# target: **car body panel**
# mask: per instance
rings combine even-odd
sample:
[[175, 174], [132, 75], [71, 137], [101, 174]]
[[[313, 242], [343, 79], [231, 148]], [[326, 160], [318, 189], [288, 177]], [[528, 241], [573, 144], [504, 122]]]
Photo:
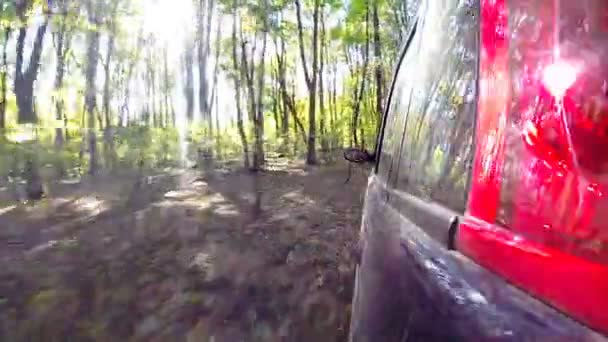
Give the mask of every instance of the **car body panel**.
[[[587, 287], [599, 293], [605, 284], [603, 268], [585, 268], [583, 264], [564, 257], [544, 268], [543, 254], [531, 244], [496, 224], [496, 218], [500, 210], [501, 191], [510, 84], [503, 76], [508, 73], [509, 46], [505, 34], [508, 23], [506, 7], [507, 0], [461, 0], [457, 6], [477, 5], [487, 25], [479, 27], [480, 38], [485, 34], [486, 38], [479, 46], [480, 61], [477, 78], [479, 103], [464, 110], [475, 112], [474, 122], [462, 121], [474, 131], [473, 148], [472, 169], [466, 187], [446, 190], [456, 196], [434, 198], [434, 191], [420, 195], [403, 192], [399, 174], [409, 172], [411, 168], [400, 169], [402, 157], [411, 159], [407, 165], [415, 168], [420, 159], [403, 151], [404, 132], [408, 132], [407, 119], [400, 117], [388, 119], [394, 101], [403, 101], [408, 89], [415, 89], [420, 85], [409, 79], [405, 86], [399, 84], [400, 71], [405, 63], [404, 56], [411, 43], [417, 50], [416, 34], [425, 30], [424, 6], [398, 64], [376, 150], [376, 168], [369, 180], [361, 229], [361, 259], [357, 271], [351, 326], [351, 341], [606, 341], [604, 336], [539, 300], [529, 293], [507, 282], [516, 274], [527, 279], [539, 279], [548, 272], [542, 285], [545, 290], [561, 280], [556, 274], [570, 274], [599, 275], [592, 285], [580, 284], [570, 292], [555, 286], [561, 297], [570, 295], [573, 302]], [[455, 206], [444, 205], [452, 198], [465, 198], [465, 202]], [[426, 5], [432, 3], [439, 14], [436, 1], [421, 1]], [[484, 260], [500, 260], [499, 264], [486, 264]], [[436, 150], [451, 154], [450, 147]], [[575, 285], [576, 277], [564, 280]], [[509, 277], [501, 272], [501, 268], [511, 272]], [[510, 258], [510, 253], [516, 253], [522, 257]], [[394, 160], [398, 157], [397, 166], [393, 171]], [[471, 9], [464, 15], [475, 15]], [[565, 253], [554, 254], [574, 258]], [[444, 175], [440, 172], [439, 183]]]
[[361, 263], [358, 267], [351, 328], [351, 341], [500, 341], [604, 341], [603, 337], [507, 283], [501, 278], [473, 262], [456, 251], [449, 251], [445, 245], [429, 236], [423, 229], [402, 215], [387, 201], [387, 197], [400, 195], [389, 190], [377, 176], [371, 175], [366, 200], [361, 239], [363, 250]]

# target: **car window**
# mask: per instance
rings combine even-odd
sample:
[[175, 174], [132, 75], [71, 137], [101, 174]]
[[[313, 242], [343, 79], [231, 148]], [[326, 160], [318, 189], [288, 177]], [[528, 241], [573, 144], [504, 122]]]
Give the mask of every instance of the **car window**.
[[396, 175], [395, 171], [398, 167], [399, 161], [399, 153], [410, 100], [410, 96], [412, 92], [412, 83], [408, 73], [414, 66], [420, 43], [419, 35], [414, 34], [408, 49], [405, 54], [401, 63], [400, 70], [397, 74], [395, 82], [391, 101], [386, 119], [385, 125], [384, 140], [382, 144], [379, 172], [381, 177], [386, 180], [390, 180], [392, 176]]
[[406, 119], [403, 125], [397, 181], [395, 187], [421, 198], [438, 202], [458, 212], [464, 212], [467, 196], [467, 188], [473, 153], [473, 139], [475, 122], [478, 43], [478, 0], [434, 0], [426, 2], [423, 18], [419, 24], [416, 51], [400, 73], [408, 81], [403, 81], [412, 88], [410, 93], [402, 95], [398, 106], [402, 112], [407, 107]]
[[415, 14], [419, 9], [421, 1], [412, 1], [408, 3], [408, 10], [410, 14], [410, 19], [407, 24], [409, 27], [404, 30], [408, 36], [403, 55], [394, 80], [389, 106], [386, 114], [382, 139], [378, 169], [380, 177], [385, 180], [395, 173], [392, 171], [397, 168], [399, 156], [399, 149], [407, 112], [408, 97], [411, 92], [412, 87], [407, 72], [412, 69], [415, 62], [420, 43], [419, 39], [416, 39], [416, 35], [414, 30], [416, 25]]

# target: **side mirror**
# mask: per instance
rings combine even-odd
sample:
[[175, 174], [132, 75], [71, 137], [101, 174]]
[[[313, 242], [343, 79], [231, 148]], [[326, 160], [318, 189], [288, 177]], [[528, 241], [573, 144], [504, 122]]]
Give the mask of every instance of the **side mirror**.
[[344, 150], [344, 158], [349, 162], [361, 164], [375, 161], [375, 156], [371, 154], [365, 150], [354, 148], [349, 148]]

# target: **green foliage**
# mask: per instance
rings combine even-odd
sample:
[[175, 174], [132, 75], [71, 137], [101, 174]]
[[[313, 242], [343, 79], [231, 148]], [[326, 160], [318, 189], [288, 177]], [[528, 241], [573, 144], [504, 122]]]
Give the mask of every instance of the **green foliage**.
[[[194, 64], [200, 63], [198, 35], [193, 34], [201, 26], [194, 22], [187, 26], [190, 33], [178, 52], [172, 50], [177, 45], [163, 41], [145, 26], [147, 11], [161, 1], [129, 0], [93, 0], [101, 24], [91, 26], [88, 16], [91, 10], [82, 1], [58, 0], [53, 2], [49, 39], [45, 40], [40, 74], [35, 85], [36, 109], [39, 120], [35, 140], [27, 143], [15, 138], [23, 128], [16, 123], [18, 109], [12, 84], [13, 65], [8, 65], [6, 117], [7, 129], [0, 152], [16, 158], [0, 158], [0, 176], [5, 175], [12, 169], [22, 169], [24, 159], [35, 150], [40, 154], [40, 164], [61, 164], [77, 173], [86, 172], [89, 162], [86, 136], [82, 131], [88, 124], [85, 102], [88, 53], [88, 30], [99, 31], [100, 43], [98, 51], [100, 63], [96, 75], [96, 105], [93, 112], [102, 167], [159, 167], [179, 164], [184, 154], [193, 161], [199, 148], [213, 148], [221, 158], [241, 158], [243, 148], [234, 113], [221, 113], [221, 125], [212, 132], [207, 120], [187, 122], [185, 132], [179, 132], [175, 127], [165, 127], [171, 114], [162, 102], [165, 95], [180, 117], [178, 102], [183, 102], [184, 75], [186, 68], [183, 57], [186, 49], [192, 50]], [[325, 39], [318, 44], [323, 52], [324, 103], [319, 104], [321, 94], [317, 94], [317, 148], [328, 142], [336, 149], [352, 143], [354, 129], [359, 134], [359, 142], [373, 149], [379, 117], [375, 104], [377, 92], [375, 78], [376, 67], [382, 70], [386, 87], [399, 45], [398, 38], [415, 9], [409, 2], [393, 0], [319, 0]], [[239, 68], [235, 70], [232, 59], [231, 21], [236, 19], [244, 35], [237, 34], [237, 64], [241, 65], [241, 39], [245, 40], [254, 75], [254, 89], [257, 93], [257, 76], [262, 67], [259, 58], [264, 21], [268, 22], [268, 40], [265, 62], [264, 97], [260, 102], [264, 114], [264, 144], [269, 151], [289, 151], [295, 155], [306, 149], [304, 135], [308, 134], [308, 96], [303, 78], [294, 0], [237, 0], [237, 12], [233, 13], [234, 0], [217, 0], [215, 16], [222, 15], [221, 44], [215, 44], [214, 24], [206, 35], [211, 36], [208, 48], [208, 74], [213, 75], [215, 48], [219, 45], [219, 75], [221, 82], [233, 85], [235, 80], [241, 84], [241, 107], [244, 118], [244, 131], [250, 145], [254, 135], [251, 110], [245, 80]], [[15, 8], [15, 1], [3, 1], [0, 5], [0, 27], [18, 27], [20, 14], [27, 25], [35, 26], [30, 15], [40, 9], [44, 2], [39, 0], [26, 1], [25, 10]], [[107, 161], [105, 129], [106, 124], [102, 107], [105, 81], [104, 66], [110, 36], [115, 43], [109, 68], [109, 121], [115, 132], [113, 144], [115, 165]], [[61, 86], [54, 88], [56, 40], [61, 31], [71, 43], [65, 61], [65, 77]], [[312, 37], [314, 0], [301, 0], [305, 48], [308, 70], [312, 68], [311, 43]], [[370, 12], [374, 6], [378, 6], [382, 59], [374, 58], [373, 24]], [[286, 89], [278, 89], [278, 59], [282, 43], [287, 48], [283, 57]], [[179, 57], [180, 65], [169, 61], [166, 80], [163, 59], [164, 51]], [[69, 137], [61, 148], [55, 148], [57, 128]], [[56, 119], [58, 100], [64, 102], [62, 121]], [[283, 134], [281, 126], [286, 115], [289, 122], [288, 135]], [[357, 95], [364, 79], [362, 102], [357, 104]], [[199, 83], [196, 66], [189, 66], [197, 84]], [[354, 128], [355, 107], [359, 108], [358, 119]], [[321, 128], [321, 104], [324, 109], [324, 124]], [[28, 30], [27, 42], [33, 39], [32, 30]], [[17, 36], [14, 32], [11, 36], [12, 48]], [[295, 113], [291, 113], [289, 101], [293, 102]], [[153, 124], [156, 117], [161, 117], [162, 123]], [[193, 11], [198, 8], [198, 3], [191, 3]], [[14, 51], [10, 51], [9, 60], [14, 60]], [[193, 94], [198, 104], [198, 88]]]
[[0, 4], [0, 27], [11, 27], [15, 21], [17, 16], [16, 7], [14, 1], [9, 1], [3, 0]]
[[159, 128], [152, 128], [144, 126], [135, 126], [130, 128], [120, 129], [115, 137], [116, 149], [120, 167], [130, 168], [143, 166], [147, 168], [152, 168], [172, 166], [177, 165], [180, 159], [179, 138], [178, 133], [176, 129]]

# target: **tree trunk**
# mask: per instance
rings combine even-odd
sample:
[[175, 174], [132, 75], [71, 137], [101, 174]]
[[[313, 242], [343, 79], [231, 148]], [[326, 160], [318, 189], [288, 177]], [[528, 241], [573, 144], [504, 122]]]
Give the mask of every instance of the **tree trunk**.
[[123, 102], [121, 107], [121, 111], [120, 118], [121, 126], [124, 125], [128, 126], [131, 119], [130, 116], [129, 104], [131, 87], [131, 82], [136, 65], [140, 58], [140, 52], [142, 49], [145, 42], [143, 35], [143, 31], [141, 29], [138, 34], [137, 45], [134, 58], [130, 62], [127, 70], [127, 74], [126, 79], [124, 83], [125, 88], [124, 91], [124, 97]]
[[[283, 37], [281, 37], [281, 52], [277, 59], [279, 61], [280, 69], [278, 80], [282, 99], [285, 110], [282, 127], [283, 133], [288, 139], [289, 135], [288, 133], [289, 123], [289, 115], [291, 115], [294, 121], [294, 136], [297, 140], [298, 131], [301, 135], [305, 145], [307, 142], [307, 136], [303, 125], [297, 115], [297, 111], [295, 105], [295, 100], [293, 96], [289, 94], [287, 90], [286, 73], [286, 55], [285, 42]], [[297, 145], [297, 141], [294, 141], [294, 145]]]
[[[63, 151], [64, 143], [64, 129], [66, 129], [67, 123], [65, 119], [66, 116], [64, 112], [65, 107], [64, 92], [63, 88], [64, 84], [64, 77], [66, 69], [66, 56], [70, 48], [70, 44], [71, 38], [66, 31], [67, 31], [65, 18], [62, 18], [59, 31], [56, 35], [56, 61], [57, 59], [53, 99], [55, 106], [55, 110], [56, 126], [60, 121], [63, 122], [63, 127], [57, 126], [55, 130], [55, 148], [57, 153], [59, 154]], [[61, 176], [65, 175], [65, 168], [62, 157], [58, 157], [56, 166], [58, 174]]]
[[[107, 169], [113, 170], [117, 159], [114, 143], [113, 125], [110, 113], [111, 84], [112, 78], [110, 73], [112, 60], [115, 48], [115, 36], [116, 32], [113, 21], [111, 22], [108, 34], [107, 50], [106, 52], [105, 61], [103, 65], [104, 69], [104, 86], [102, 104], [104, 114], [105, 126], [103, 133], [104, 151], [104, 157]], [[112, 15], [116, 16], [116, 6]]]
[[296, 9], [300, 55], [305, 76], [306, 83], [308, 87], [309, 95], [309, 132], [307, 146], [307, 157], [306, 161], [308, 165], [313, 165], [317, 163], [316, 148], [316, 92], [318, 72], [318, 42], [319, 20], [319, 14], [320, 0], [314, 0], [313, 21], [312, 52], [312, 71], [309, 71], [306, 62], [305, 49], [303, 35], [303, 28], [301, 14], [301, 7], [300, 0], [296, 0]]
[[110, 116], [111, 78], [110, 72], [111, 64], [111, 60], [113, 56], [115, 47], [115, 38], [113, 30], [111, 30], [108, 37], [107, 49], [105, 59], [104, 66], [103, 64], [105, 77], [104, 81], [103, 100], [102, 104], [104, 113], [105, 125], [106, 127], [110, 127], [112, 125]]
[[290, 111], [295, 124], [295, 126], [300, 132], [304, 144], [307, 144], [308, 139], [307, 138], [306, 131], [302, 122], [298, 116], [297, 110], [295, 104], [295, 85], [294, 85], [292, 90], [292, 94], [288, 95], [286, 91], [285, 90], [285, 95], [288, 99], [287, 103], [290, 109]]
[[245, 168], [249, 169], [250, 165], [249, 156], [249, 151], [247, 137], [244, 129], [241, 102], [241, 90], [242, 88], [239, 75], [242, 75], [242, 68], [239, 67], [237, 49], [237, 18], [238, 0], [234, 0], [233, 5], [232, 51], [232, 57], [234, 77], [234, 81], [236, 96], [235, 95], [237, 114], [237, 126], [241, 140], [242, 148], [243, 148], [244, 164]]
[[[259, 170], [265, 162], [264, 141], [264, 133], [265, 129], [264, 124], [264, 100], [263, 102], [265, 91], [265, 61], [267, 44], [268, 24], [268, 0], [264, 0], [264, 10], [263, 14], [264, 17], [262, 45], [262, 49], [260, 57], [258, 79], [257, 110], [255, 117], [255, 142], [254, 165], [254, 170]], [[252, 55], [252, 63], [254, 63], [254, 59]]]
[[[362, 74], [360, 78], [360, 84], [358, 90], [355, 90], [355, 99], [353, 111], [353, 134], [355, 145], [358, 145], [359, 143], [356, 130], [359, 126], [361, 105], [365, 91], [367, 78], [367, 72], [369, 61], [369, 48], [370, 44], [369, 27], [369, 3], [367, 3], [366, 12], [366, 36], [365, 49], [363, 53], [363, 59]], [[362, 143], [361, 147], [364, 147], [364, 138], [362, 133], [361, 135]]]
[[[198, 46], [199, 82], [199, 110], [201, 118], [204, 122], [210, 123], [209, 100], [209, 83], [207, 77], [207, 70], [209, 55], [209, 51], [211, 32], [211, 25], [215, 4], [215, 0], [199, 0], [198, 17], [197, 21], [199, 26], [198, 31]], [[203, 16], [206, 20], [205, 26], [203, 26]], [[207, 5], [206, 13], [202, 13], [205, 11], [205, 1]]]
[[156, 107], [157, 101], [157, 94], [156, 89], [157, 91], [156, 82], [156, 73], [154, 69], [154, 63], [151, 59], [149, 66], [150, 79], [151, 99], [150, 97], [151, 105], [151, 109], [153, 124], [154, 127], [160, 127], [159, 122], [160, 122], [158, 114], [158, 108]]
[[184, 87], [184, 91], [186, 102], [186, 115], [188, 122], [192, 122], [194, 118], [194, 80], [193, 69], [194, 63], [193, 46], [187, 46], [185, 51], [183, 65], [185, 76]]
[[211, 100], [209, 108], [210, 118], [209, 125], [209, 129], [210, 133], [214, 133], [213, 124], [213, 116], [214, 111], [216, 112], [215, 119], [217, 125], [217, 129], [216, 134], [209, 137], [214, 140], [215, 149], [218, 154], [221, 154], [219, 140], [219, 117], [218, 119], [219, 111], [217, 110], [218, 94], [219, 91], [218, 86], [218, 79], [220, 67], [219, 68], [219, 64], [221, 48], [221, 21], [218, 17], [216, 29], [214, 64], [214, 67], [212, 85], [212, 93]]
[[281, 114], [282, 112], [281, 125], [280, 130], [283, 141], [282, 149], [286, 151], [289, 145], [289, 120], [290, 110], [287, 103], [289, 99], [286, 89], [286, 69], [285, 60], [286, 52], [284, 35], [280, 34], [280, 47], [275, 41], [275, 45], [277, 64], [277, 84], [278, 88], [277, 101], [280, 101], [280, 107], [282, 107]]
[[18, 108], [18, 123], [37, 123], [38, 119], [35, 110], [35, 102], [33, 88], [35, 82], [37, 78], [39, 69], [44, 37], [47, 30], [49, 20], [48, 15], [37, 31], [28, 67], [23, 72], [23, 59], [25, 40], [27, 32], [27, 27], [20, 27], [16, 48], [15, 92]]
[[325, 121], [326, 117], [325, 106], [324, 82], [325, 56], [326, 35], [325, 24], [325, 16], [324, 14], [325, 10], [321, 11], [321, 35], [320, 39], [321, 41], [320, 56], [319, 77], [319, 99], [320, 119], [319, 126], [321, 137], [321, 148], [322, 152], [327, 153], [329, 149], [327, 137], [326, 123]]
[[176, 127], [177, 125], [176, 110], [175, 112], [174, 100], [172, 95], [169, 95], [170, 99], [170, 104], [171, 118], [173, 127]]
[[93, 175], [97, 173], [98, 164], [97, 155], [97, 145], [95, 127], [96, 90], [96, 77], [97, 70], [100, 39], [99, 26], [99, 2], [94, 10], [92, 3], [88, 1], [88, 19], [90, 28], [87, 33], [87, 56], [86, 79], [86, 84], [85, 105], [88, 118], [88, 140], [90, 161], [89, 164], [89, 174]]
[[[334, 147], [338, 147], [339, 143], [339, 140], [341, 136], [341, 132], [337, 126], [338, 119], [337, 98], [337, 61], [332, 57], [331, 62], [330, 79], [328, 92], [330, 115], [330, 123], [331, 139], [330, 144]], [[327, 52], [325, 56], [328, 56]]]
[[149, 126], [151, 125], [150, 116], [150, 103], [149, 99], [151, 98], [151, 90], [150, 86], [151, 82], [147, 66], [146, 65], [146, 70], [143, 70], [141, 76], [144, 88], [144, 93], [145, 99], [143, 99], [143, 103], [144, 103], [140, 117], [141, 124]]
[[[4, 130], [6, 127], [6, 118], [7, 96], [7, 75], [8, 67], [7, 54], [7, 50], [8, 42], [10, 38], [11, 30], [10, 26], [4, 27], [4, 39], [2, 49], [2, 69], [0, 73], [0, 85], [1, 89], [0, 100], [0, 130]], [[4, 135], [4, 132], [0, 132], [0, 134]]]
[[255, 162], [255, 154], [257, 149], [255, 145], [255, 122], [257, 119], [257, 114], [256, 95], [254, 87], [255, 67], [255, 55], [257, 47], [257, 40], [253, 39], [253, 46], [251, 50], [251, 61], [248, 60], [247, 43], [243, 35], [242, 25], [240, 31], [242, 70], [243, 77], [246, 82], [247, 92], [247, 96], [249, 103], [249, 118], [254, 125], [254, 147], [253, 151], [254, 155], [254, 161], [253, 170], [254, 172], [256, 167]]
[[163, 50], [163, 64], [164, 82], [163, 89], [165, 113], [165, 121], [166, 119], [165, 125], [168, 126], [175, 127], [175, 123], [172, 117], [171, 111], [170, 109], [169, 98], [171, 90], [171, 84], [168, 65], [168, 53], [166, 45]]
[[377, 1], [373, 1], [373, 15], [374, 37], [374, 48], [375, 68], [376, 90], [376, 111], [377, 125], [376, 132], [379, 132], [382, 120], [383, 112], [384, 84], [384, 73], [382, 55], [382, 50], [380, 32], [380, 28], [378, 8], [379, 6]]
[[199, 0], [197, 11], [196, 26], [197, 24], [196, 38], [197, 58], [199, 77], [198, 89], [199, 113], [200, 119], [205, 123], [206, 103], [206, 87], [205, 82], [207, 81], [206, 76], [206, 55], [204, 45], [204, 9], [205, 0]]
[[358, 96], [359, 82], [357, 81], [353, 90], [352, 99], [352, 109], [353, 115], [351, 131], [351, 137], [352, 141], [351, 145], [359, 147], [359, 142], [357, 130], [358, 130], [360, 111], [360, 104], [358, 100]]
[[220, 117], [219, 104], [219, 92], [216, 92], [214, 97], [213, 99], [215, 111], [215, 120], [216, 126], [215, 130], [216, 134], [216, 141], [215, 146], [216, 144], [217, 158], [221, 158], [222, 151], [221, 146], [221, 133], [220, 122], [219, 115]]
[[56, 72], [54, 86], [54, 94], [53, 98], [55, 105], [55, 109], [56, 113], [55, 117], [57, 122], [62, 121], [64, 122], [64, 127], [57, 127], [55, 137], [55, 145], [59, 151], [63, 148], [64, 140], [64, 136], [63, 131], [66, 125], [64, 109], [65, 109], [65, 101], [63, 91], [63, 86], [66, 67], [66, 55], [70, 48], [71, 37], [67, 34], [65, 24], [63, 22], [59, 33], [57, 33], [56, 60], [57, 58]]
[[280, 107], [279, 95], [280, 91], [277, 87], [278, 83], [275, 76], [273, 74], [272, 78], [273, 78], [272, 82], [273, 86], [272, 91], [272, 109], [273, 117], [275, 125], [275, 137], [279, 140], [281, 133], [280, 113], [281, 108]]
[[[164, 112], [165, 114], [164, 103], [164, 93], [163, 89], [164, 79], [164, 72], [162, 66], [162, 62], [161, 60], [160, 69], [156, 75], [156, 83], [157, 97], [156, 95], [157, 106], [156, 106], [158, 113], [158, 127], [163, 128], [165, 127], [165, 119]], [[156, 62], [155, 65], [156, 67]]]
[[[16, 60], [14, 88], [18, 109], [18, 124], [27, 123], [36, 124], [38, 120], [35, 110], [35, 101], [33, 87], [38, 75], [39, 68], [45, 34], [47, 30], [49, 19], [48, 14], [43, 23], [37, 30], [30, 58], [29, 64], [25, 70], [23, 70], [23, 59], [25, 40], [28, 29], [24, 26], [20, 27], [16, 47]], [[34, 149], [26, 162], [27, 167], [25, 169], [26, 189], [29, 199], [41, 199], [44, 193], [38, 167], [38, 158], [36, 149]], [[22, 21], [26, 19], [25, 8], [18, 9], [18, 14]], [[37, 147], [36, 140], [32, 146]]]
[[[254, 65], [255, 46], [252, 50], [251, 57], [251, 67], [249, 67], [249, 62], [248, 60], [246, 42], [242, 40], [241, 41], [243, 71], [246, 82], [248, 92], [247, 97], [249, 101], [249, 110], [250, 116], [249, 116], [254, 124], [254, 130], [256, 131], [254, 135], [254, 141], [255, 139], [255, 134], [257, 134], [257, 127], [255, 123], [257, 119], [257, 115], [256, 96], [254, 88], [253, 72], [254, 70], [253, 63]], [[255, 171], [258, 166], [255, 161], [259, 162], [260, 158], [256, 156], [257, 150], [256, 142], [254, 143], [253, 168]]]
[[280, 113], [281, 108], [280, 105], [279, 96], [280, 92], [278, 80], [278, 62], [276, 66], [274, 66], [271, 61], [271, 89], [272, 93], [271, 97], [272, 105], [272, 111], [275, 127], [275, 137], [279, 140], [281, 135], [280, 130], [281, 125], [279, 117], [281, 116]]

